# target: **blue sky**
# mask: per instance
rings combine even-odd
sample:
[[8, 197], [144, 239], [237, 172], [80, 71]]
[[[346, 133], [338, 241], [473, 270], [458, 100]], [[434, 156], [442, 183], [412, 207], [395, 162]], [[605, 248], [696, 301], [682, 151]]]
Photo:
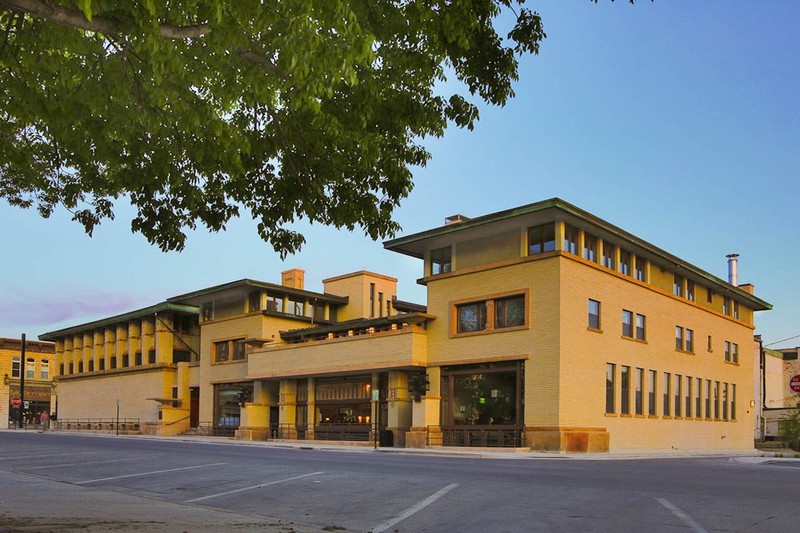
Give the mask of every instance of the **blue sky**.
[[[426, 168], [415, 170], [415, 188], [395, 215], [405, 235], [439, 226], [449, 214], [477, 216], [558, 196], [722, 278], [726, 278], [726, 253], [740, 253], [739, 282], [755, 284], [756, 294], [774, 305], [774, 310], [757, 315], [756, 326], [767, 344], [800, 335], [800, 237], [797, 230], [800, 160], [800, 30], [800, 3], [782, 0], [660, 0], [636, 3], [580, 0], [540, 0], [529, 4], [542, 15], [548, 36], [538, 57], [524, 59], [514, 99], [503, 108], [481, 108], [481, 120], [473, 133], [451, 128], [443, 138], [425, 141], [434, 156]], [[248, 219], [233, 221], [223, 233], [193, 232], [183, 253], [163, 253], [130, 230], [131, 208], [119, 205], [116, 220], [104, 223], [90, 239], [63, 211], [44, 221], [33, 211], [22, 211], [0, 202], [0, 234], [4, 251], [0, 266], [0, 336], [36, 338], [41, 333], [157, 303], [170, 296], [245, 277], [279, 283], [281, 270], [297, 267], [306, 270], [306, 289], [322, 291], [321, 279], [365, 268], [399, 278], [399, 298], [424, 303], [426, 291], [414, 281], [423, 273], [420, 261], [386, 251], [360, 233], [296, 224], [308, 239], [302, 251], [283, 262], [257, 235], [254, 223]], [[773, 346], [800, 346], [800, 337]]]

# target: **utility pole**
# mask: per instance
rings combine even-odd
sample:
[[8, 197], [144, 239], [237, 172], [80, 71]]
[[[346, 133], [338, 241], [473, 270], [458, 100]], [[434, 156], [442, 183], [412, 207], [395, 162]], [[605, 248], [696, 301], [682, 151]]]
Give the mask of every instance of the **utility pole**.
[[20, 371], [20, 387], [19, 391], [21, 404], [20, 405], [18, 413], [18, 427], [23, 430], [24, 426], [24, 413], [25, 409], [24, 392], [24, 384], [26, 368], [26, 334], [22, 332], [21, 339], [21, 348]]

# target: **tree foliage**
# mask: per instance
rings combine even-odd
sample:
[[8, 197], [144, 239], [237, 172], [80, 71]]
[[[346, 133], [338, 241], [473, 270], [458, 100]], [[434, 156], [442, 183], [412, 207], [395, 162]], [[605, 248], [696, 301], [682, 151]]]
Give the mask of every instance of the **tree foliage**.
[[[520, 56], [537, 53], [544, 34], [539, 15], [525, 7], [523, 0], [87, 0], [0, 0], [0, 198], [23, 208], [34, 207], [47, 218], [59, 204], [65, 206], [89, 234], [104, 219], [114, 217], [114, 202], [125, 196], [138, 210], [131, 227], [164, 250], [182, 250], [188, 229], [201, 225], [218, 232], [230, 219], [247, 211], [257, 223], [259, 234], [283, 256], [300, 248], [304, 237], [288, 227], [300, 218], [351, 230], [358, 226], [373, 239], [390, 236], [398, 229], [391, 212], [412, 189], [411, 167], [424, 165], [430, 156], [421, 143], [426, 136], [441, 136], [449, 123], [471, 129], [479, 116], [475, 100], [502, 106], [513, 94]], [[459, 81], [453, 95], [439, 95], [436, 90], [455, 86], [445, 82], [447, 74]], [[510, 32], [502, 37], [495, 26], [511, 17]]]

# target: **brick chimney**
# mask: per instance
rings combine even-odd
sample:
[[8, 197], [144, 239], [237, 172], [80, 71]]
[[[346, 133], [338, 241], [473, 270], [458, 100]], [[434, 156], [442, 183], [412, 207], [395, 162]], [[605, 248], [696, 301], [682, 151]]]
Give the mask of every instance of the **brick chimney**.
[[280, 274], [282, 275], [281, 284], [283, 286], [298, 289], [304, 289], [304, 270], [295, 268], [288, 270], [284, 271]]

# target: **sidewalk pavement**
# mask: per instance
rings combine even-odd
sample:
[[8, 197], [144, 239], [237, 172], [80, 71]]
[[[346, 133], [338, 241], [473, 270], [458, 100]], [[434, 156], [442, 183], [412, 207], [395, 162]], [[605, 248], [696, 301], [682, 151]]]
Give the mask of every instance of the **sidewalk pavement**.
[[[58, 435], [68, 435], [105, 438], [145, 439], [172, 442], [201, 442], [209, 444], [338, 452], [363, 453], [382, 453], [492, 459], [536, 460], [541, 459], [586, 460], [642, 460], [676, 458], [726, 457], [738, 462], [757, 463], [768, 462], [779, 458], [783, 461], [800, 461], [800, 455], [791, 450], [777, 451], [763, 451], [755, 449], [725, 450], [677, 450], [657, 451], [631, 450], [581, 454], [532, 451], [526, 447], [513, 449], [448, 447], [434, 448], [408, 448], [376, 447], [371, 443], [341, 443], [337, 442], [284, 440], [278, 441], [256, 441], [238, 440], [231, 437], [189, 436], [119, 435], [97, 432], [57, 431]], [[7, 431], [19, 431], [11, 429], [7, 430], [0, 429], [0, 433]]]

